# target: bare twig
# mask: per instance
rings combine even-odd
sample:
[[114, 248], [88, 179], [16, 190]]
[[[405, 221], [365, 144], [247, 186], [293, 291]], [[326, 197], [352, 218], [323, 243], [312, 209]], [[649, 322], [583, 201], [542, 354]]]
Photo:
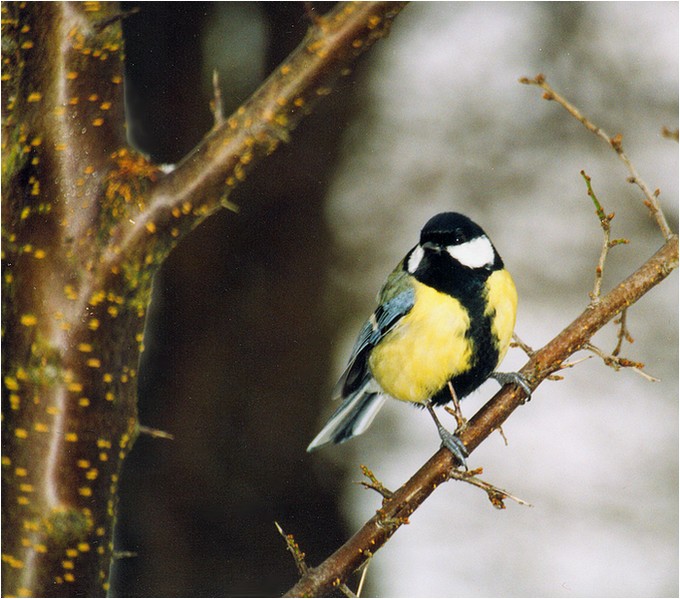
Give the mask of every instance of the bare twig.
[[484, 490], [487, 494], [490, 501], [495, 508], [500, 509], [505, 509], [504, 499], [509, 499], [514, 501], [521, 505], [533, 507], [531, 504], [513, 495], [506, 491], [476, 477], [484, 472], [482, 468], [478, 468], [468, 471], [452, 470], [449, 474], [450, 479], [458, 480], [472, 485]]
[[130, 9], [118, 12], [110, 17], [102, 20], [98, 22], [93, 25], [94, 29], [98, 31], [102, 31], [116, 22], [121, 21], [128, 18], [133, 15], [137, 14], [141, 11], [141, 7], [134, 7]]
[[583, 348], [592, 352], [601, 358], [606, 365], [617, 371], [621, 368], [628, 368], [635, 372], [650, 382], [658, 382], [659, 379], [648, 374], [642, 370], [645, 366], [642, 362], [637, 362], [612, 354], [608, 354], [596, 346], [588, 342]]
[[[593, 356], [587, 355], [580, 358], [566, 362], [563, 362], [560, 366], [559, 371], [563, 370], [573, 368], [579, 364], [590, 359]], [[546, 377], [550, 380], [563, 380], [563, 377], [554, 374], [549, 377]]]
[[278, 532], [282, 536], [286, 543], [287, 549], [292, 555], [299, 573], [304, 576], [308, 571], [308, 567], [305, 561], [305, 553], [300, 548], [292, 534], [286, 534], [278, 523], [279, 522], [274, 522]]
[[605, 262], [609, 251], [613, 247], [617, 245], [630, 243], [627, 239], [622, 239], [610, 240], [611, 226], [611, 222], [615, 215], [614, 213], [606, 214], [594, 192], [592, 186], [591, 178], [582, 169], [580, 172], [586, 183], [588, 195], [595, 205], [596, 213], [599, 218], [604, 237], [602, 248], [597, 267], [594, 288], [590, 295], [591, 300], [595, 302], [599, 301]]
[[642, 190], [645, 198], [644, 203], [652, 214], [665, 238], [669, 239], [673, 234], [662, 211], [658, 201], [659, 189], [652, 192], [648, 186], [640, 177], [635, 167], [624, 152], [622, 144], [622, 134], [611, 136], [598, 126], [594, 124], [587, 118], [572, 104], [557, 92], [548, 84], [544, 75], [538, 74], [535, 78], [521, 77], [519, 83], [537, 86], [544, 90], [543, 99], [555, 101], [563, 107], [589, 130], [611, 146], [625, 165], [630, 175], [627, 181], [636, 185]]
[[366, 466], [362, 464], [360, 467], [362, 472], [364, 476], [368, 478], [370, 482], [362, 481], [358, 483], [366, 488], [374, 490], [387, 499], [391, 498], [393, 496], [393, 492], [386, 488], [376, 477], [370, 469]]
[[348, 586], [344, 583], [339, 583], [338, 585], [338, 589], [347, 597], [354, 598], [359, 596], [350, 590]]
[[612, 353], [613, 356], [618, 356], [621, 350], [622, 346], [624, 340], [632, 344], [634, 340], [627, 328], [627, 311], [628, 310], [624, 309], [618, 319], [614, 321], [615, 324], [619, 324], [619, 330], [617, 336], [617, 343]]
[[364, 564], [362, 568], [361, 575], [356, 594], [357, 597], [361, 597], [365, 580], [367, 576], [369, 566], [371, 562], [371, 558], [368, 558]]
[[[530, 358], [535, 355], [536, 351], [518, 337], [516, 333], [513, 333], [513, 342], [511, 343], [511, 347], [518, 347]], [[573, 367], [577, 364], [589, 358], [590, 356], [573, 361], [562, 363], [557, 370], [562, 370]], [[563, 380], [562, 376], [556, 374], [552, 374], [546, 377], [546, 380], [557, 381]], [[501, 429], [501, 434], [507, 446], [507, 440]]]
[[511, 347], [517, 347], [521, 349], [528, 357], [532, 357], [536, 351], [528, 345], [522, 341], [516, 333], [513, 333]]
[[506, 447], [509, 446], [509, 442], [507, 437], [505, 434], [502, 426], [499, 426], [497, 429], [500, 435], [503, 440], [504, 444]]
[[452, 407], [445, 406], [445, 411], [454, 417], [457, 423], [456, 430], [458, 432], [462, 431], [468, 423], [464, 416], [461, 409], [459, 400], [451, 382], [449, 380], [448, 386], [452, 399]]

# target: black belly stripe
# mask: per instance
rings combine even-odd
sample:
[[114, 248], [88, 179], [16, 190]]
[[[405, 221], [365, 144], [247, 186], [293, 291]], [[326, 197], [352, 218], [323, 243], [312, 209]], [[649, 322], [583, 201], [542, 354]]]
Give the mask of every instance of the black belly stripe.
[[[471, 324], [468, 330], [467, 337], [473, 345], [471, 370], [450, 379], [459, 400], [468, 395], [480, 386], [496, 368], [498, 361], [498, 340], [491, 330], [492, 318], [494, 314], [484, 315], [485, 302], [478, 297], [473, 300], [467, 297], [466, 307], [469, 311]], [[450, 391], [447, 384], [443, 389], [433, 395], [432, 400], [435, 405], [442, 405], [451, 401]]]
[[[452, 262], [443, 256], [437, 256], [430, 263], [426, 272], [415, 272], [416, 278], [425, 284], [454, 297], [467, 309], [470, 319], [470, 326], [466, 335], [473, 346], [471, 368], [467, 371], [450, 379], [459, 400], [468, 395], [480, 386], [497, 367], [499, 355], [499, 341], [492, 331], [492, 322], [496, 312], [485, 314], [487, 298], [486, 282], [492, 271], [479, 269], [472, 271]], [[431, 396], [432, 402], [436, 405], [444, 405], [452, 400], [448, 384]]]

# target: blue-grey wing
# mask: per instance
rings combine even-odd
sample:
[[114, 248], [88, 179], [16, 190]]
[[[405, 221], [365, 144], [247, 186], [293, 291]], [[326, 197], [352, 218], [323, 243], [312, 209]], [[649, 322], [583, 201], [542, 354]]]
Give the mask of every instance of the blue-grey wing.
[[362, 327], [354, 346], [346, 369], [340, 378], [334, 389], [333, 398], [344, 398], [348, 397], [363, 387], [371, 376], [368, 367], [368, 357], [371, 349], [377, 345], [384, 336], [392, 330], [395, 326], [412, 308], [414, 304], [415, 294], [414, 289], [409, 287], [380, 305]]

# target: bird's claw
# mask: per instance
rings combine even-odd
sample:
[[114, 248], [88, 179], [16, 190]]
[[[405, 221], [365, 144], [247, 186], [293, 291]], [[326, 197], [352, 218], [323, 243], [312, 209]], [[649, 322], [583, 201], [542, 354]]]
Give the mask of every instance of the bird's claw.
[[469, 454], [466, 447], [458, 436], [442, 428], [439, 431], [440, 437], [442, 441], [442, 446], [448, 449], [453, 455], [457, 462], [467, 470], [466, 458]]
[[517, 372], [493, 372], [490, 376], [493, 378], [502, 386], [506, 384], [514, 384], [520, 387], [524, 391], [527, 396], [525, 402], [530, 400], [532, 395], [532, 391], [526, 378], [521, 374]]

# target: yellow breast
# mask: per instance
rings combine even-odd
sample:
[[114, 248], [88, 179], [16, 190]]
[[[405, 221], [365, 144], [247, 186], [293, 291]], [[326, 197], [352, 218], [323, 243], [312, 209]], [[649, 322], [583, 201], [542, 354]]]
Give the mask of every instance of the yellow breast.
[[[486, 311], [487, 315], [491, 315], [492, 332], [498, 341], [498, 365], [502, 361], [508, 349], [514, 330], [517, 306], [517, 294], [514, 282], [508, 271], [504, 269], [492, 273], [486, 283], [488, 302]], [[491, 314], [495, 311], [495, 317]]]
[[[414, 307], [382, 341], [373, 349], [369, 358], [369, 367], [375, 379], [386, 393], [399, 400], [421, 403], [425, 403], [451, 379], [471, 369], [473, 346], [467, 334], [471, 318], [458, 300], [413, 280], [415, 295]], [[498, 355], [496, 366], [501, 362], [507, 352], [514, 331], [517, 303], [517, 293], [512, 277], [505, 269], [490, 274], [485, 286], [486, 300], [485, 316], [490, 318], [492, 338]]]
[[399, 400], [424, 403], [452, 377], [469, 369], [472, 347], [465, 334], [470, 324], [470, 319], [458, 300], [413, 280], [415, 291], [415, 306], [399, 323], [372, 351], [369, 360], [369, 366], [374, 377], [386, 393]]

